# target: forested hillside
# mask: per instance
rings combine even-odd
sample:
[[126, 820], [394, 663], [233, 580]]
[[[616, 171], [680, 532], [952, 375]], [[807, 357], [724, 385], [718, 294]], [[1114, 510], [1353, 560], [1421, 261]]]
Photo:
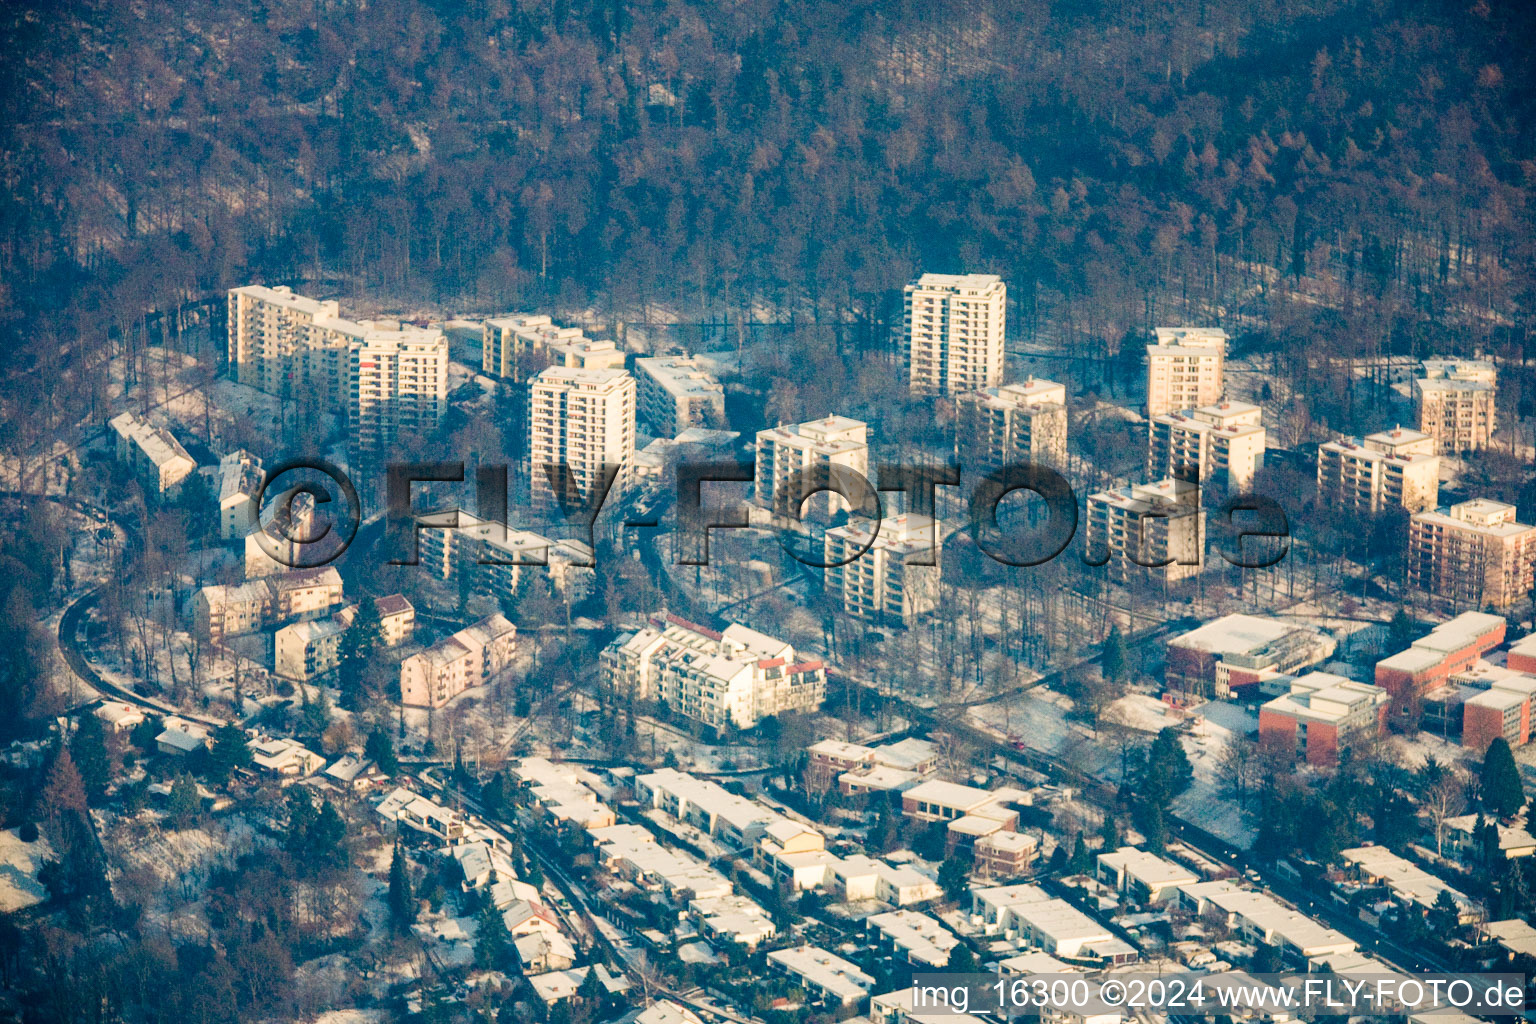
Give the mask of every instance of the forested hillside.
[[660, 301], [680, 315], [727, 319], [756, 301], [781, 314], [878, 318], [913, 269], [990, 269], [1008, 278], [1022, 327], [1043, 310], [1062, 341], [1105, 346], [1161, 315], [1267, 327], [1272, 289], [1295, 289], [1336, 312], [1286, 329], [1368, 351], [1433, 330], [1451, 348], [1522, 339], [1532, 277], [1530, 191], [1536, 178], [1530, 46], [1536, 13], [1527, 3], [1297, 0], [1009, 3], [538, 2], [116, 2], [53, 4], [7, 5], [0, 275], [12, 312], [8, 362], [44, 338], [69, 350], [105, 321], [254, 278], [335, 276], [343, 293], [504, 308], [539, 304], [627, 315]]

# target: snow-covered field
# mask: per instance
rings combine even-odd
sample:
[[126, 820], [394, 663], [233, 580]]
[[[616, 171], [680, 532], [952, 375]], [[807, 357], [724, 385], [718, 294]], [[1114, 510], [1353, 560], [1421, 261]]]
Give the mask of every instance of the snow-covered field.
[[22, 840], [15, 829], [0, 831], [0, 912], [10, 913], [40, 903], [46, 898], [46, 889], [37, 878], [44, 863], [53, 856], [53, 851], [46, 838], [40, 837], [30, 844]]

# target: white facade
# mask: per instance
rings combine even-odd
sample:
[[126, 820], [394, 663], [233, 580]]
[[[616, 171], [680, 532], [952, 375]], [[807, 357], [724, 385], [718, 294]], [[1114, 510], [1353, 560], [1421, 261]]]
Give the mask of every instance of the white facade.
[[1438, 501], [1440, 458], [1434, 454], [1435, 440], [1427, 434], [1399, 427], [1360, 438], [1342, 438], [1320, 445], [1318, 451], [1317, 484], [1320, 497], [1333, 506], [1360, 514], [1375, 514], [1388, 507], [1401, 507], [1412, 513], [1434, 508]]
[[548, 508], [559, 503], [546, 466], [566, 466], [567, 488], [572, 487], [589, 502], [594, 490], [602, 487], [608, 467], [618, 467], [608, 500], [618, 499], [626, 484], [626, 477], [635, 452], [636, 388], [635, 379], [623, 370], [550, 367], [532, 379], [529, 396], [529, 430], [531, 489], [535, 505]]
[[1169, 478], [1158, 482], [1090, 495], [1087, 500], [1086, 549], [1091, 559], [1108, 558], [1107, 568], [1112, 578], [1121, 581], [1137, 578], [1161, 579], [1171, 582], [1197, 574], [1203, 568], [1205, 512], [1198, 504], [1198, 487]]
[[650, 627], [618, 637], [599, 656], [605, 685], [636, 700], [655, 699], [689, 718], [717, 727], [751, 728], [761, 717], [791, 710], [812, 710], [825, 699], [826, 672], [821, 660], [799, 661], [792, 646], [735, 623], [721, 633], [671, 615], [653, 617]]
[[1147, 416], [1155, 417], [1176, 411], [1213, 405], [1220, 401], [1224, 388], [1224, 362], [1228, 338], [1225, 331], [1215, 328], [1180, 327], [1156, 329], [1156, 343], [1147, 346]]
[[[828, 483], [832, 466], [839, 466], [859, 474], [868, 473], [868, 428], [864, 422], [836, 415], [817, 420], [760, 431], [756, 436], [754, 501], [778, 515], [797, 518], [806, 491]], [[817, 503], [829, 509], [847, 508], [847, 503], [837, 494], [816, 495]]]
[[115, 433], [117, 458], [128, 465], [148, 490], [157, 495], [164, 495], [176, 489], [187, 476], [196, 471], [196, 463], [169, 431], [143, 421], [130, 412], [124, 412], [110, 421], [110, 427]]
[[623, 368], [626, 356], [612, 341], [588, 339], [581, 328], [556, 326], [548, 315], [523, 314], [486, 320], [482, 330], [482, 370], [487, 374], [522, 381], [551, 366], [595, 370]]
[[635, 367], [638, 387], [638, 411], [656, 436], [670, 438], [691, 427], [720, 427], [725, 423], [724, 392], [719, 382], [702, 368], [697, 360], [685, 355], [636, 359]]
[[1437, 358], [1423, 361], [1420, 376], [1414, 381], [1414, 403], [1419, 429], [1436, 438], [1438, 452], [1453, 454], [1487, 448], [1497, 424], [1497, 372], [1492, 362], [1483, 360], [1462, 360]]
[[1026, 462], [1059, 467], [1066, 464], [1067, 412], [1066, 386], [1053, 381], [1031, 377], [1024, 382], [985, 388], [960, 394], [956, 399], [957, 420], [956, 455], [963, 468], [988, 473], [1005, 466]]
[[907, 624], [936, 607], [941, 555], [936, 521], [927, 517], [905, 514], [878, 521], [858, 519], [826, 532], [824, 540], [824, 587], [849, 615], [874, 622]]
[[251, 533], [257, 522], [256, 500], [264, 480], [262, 461], [247, 451], [238, 450], [222, 457], [218, 472], [218, 498], [220, 518], [220, 538], [225, 541], [240, 540]]
[[1222, 402], [1212, 406], [1155, 416], [1149, 423], [1147, 474], [1150, 479], [1172, 477], [1208, 484], [1224, 473], [1227, 493], [1238, 494], [1251, 490], [1266, 447], [1266, 430], [1261, 424], [1261, 407], [1239, 402]]
[[438, 426], [447, 408], [449, 348], [441, 330], [406, 329], [384, 331], [370, 330], [349, 347], [349, 428], [354, 451], [373, 454], [387, 450], [402, 438], [425, 436]]
[[997, 275], [977, 274], [958, 275], [926, 274], [906, 286], [904, 293], [904, 325], [909, 389], [918, 394], [952, 395], [995, 386], [1003, 382], [1006, 315], [1006, 286]]

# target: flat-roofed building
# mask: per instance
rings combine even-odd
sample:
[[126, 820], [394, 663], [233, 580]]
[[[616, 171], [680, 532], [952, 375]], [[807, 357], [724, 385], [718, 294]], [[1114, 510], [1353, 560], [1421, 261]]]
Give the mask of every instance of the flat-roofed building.
[[469, 592], [486, 595], [499, 601], [516, 599], [525, 573], [548, 574], [554, 581], [561, 558], [557, 555], [558, 544], [538, 534], [483, 519], [461, 510], [425, 514], [417, 519], [418, 562], [435, 577], [456, 586], [462, 574], [467, 576]]
[[941, 555], [937, 522], [929, 517], [903, 514], [881, 520], [855, 519], [825, 532], [823, 587], [848, 615], [874, 623], [908, 625], [937, 605]]
[[587, 830], [612, 826], [616, 820], [614, 811], [598, 797], [598, 776], [590, 769], [579, 764], [555, 764], [542, 757], [527, 757], [519, 760], [511, 770], [511, 777], [530, 794], [532, 807], [541, 812], [561, 831], [571, 826]]
[[626, 355], [610, 340], [588, 339], [580, 327], [560, 328], [546, 315], [524, 314], [486, 320], [482, 326], [482, 368], [484, 373], [521, 382], [551, 366], [596, 370], [623, 368]]
[[1362, 882], [1385, 885], [1402, 905], [1423, 912], [1434, 908], [1442, 893], [1448, 894], [1457, 906], [1462, 923], [1470, 923], [1477, 918], [1478, 908], [1467, 895], [1410, 861], [1397, 855], [1385, 846], [1374, 845], [1342, 850], [1340, 855], [1345, 863], [1351, 866]]
[[1310, 628], [1281, 620], [1242, 614], [1229, 614], [1168, 640], [1165, 661], [1165, 683], [1169, 690], [1207, 697], [1227, 697], [1256, 685], [1263, 679], [1296, 672], [1322, 662], [1336, 650], [1333, 639]]
[[401, 662], [400, 675], [402, 702], [411, 706], [442, 707], [465, 690], [485, 685], [510, 665], [516, 650], [516, 629], [503, 615], [493, 614]]
[[1135, 579], [1157, 579], [1173, 582], [1198, 574], [1203, 569], [1205, 514], [1199, 503], [1199, 486], [1170, 478], [1089, 495], [1084, 543], [1091, 559], [1104, 559], [1111, 578], [1121, 583]]
[[[808, 749], [809, 758], [805, 776], [807, 788], [814, 793], [825, 792], [837, 778], [849, 773], [859, 775], [877, 769], [897, 773], [916, 782], [936, 769], [938, 761], [937, 747], [931, 742], [913, 736], [898, 741], [871, 747], [832, 739], [820, 741]], [[887, 789], [896, 787], [875, 786], [870, 788]], [[849, 792], [845, 784], [844, 793]]]
[[228, 363], [237, 382], [285, 398], [305, 397], [326, 412], [346, 409], [350, 345], [367, 331], [364, 325], [342, 318], [338, 301], [322, 301], [298, 295], [286, 286], [251, 285], [230, 290], [228, 297]]
[[1465, 673], [1452, 677], [1452, 683], [1476, 691], [1462, 702], [1462, 746], [1483, 753], [1495, 738], [1503, 738], [1513, 747], [1521, 746], [1530, 741], [1532, 733], [1532, 700], [1536, 693], [1536, 676], [1480, 662], [1475, 668], [1487, 668], [1486, 672]]
[[1217, 328], [1183, 327], [1156, 328], [1156, 342], [1147, 346], [1147, 416], [1155, 417], [1179, 410], [1210, 406], [1220, 401], [1224, 388], [1224, 362], [1228, 339], [1226, 332]]
[[1378, 661], [1374, 675], [1375, 683], [1392, 694], [1395, 699], [1418, 697], [1445, 684], [1452, 676], [1466, 671], [1487, 653], [1503, 642], [1508, 622], [1500, 616], [1479, 612], [1466, 612], [1436, 626], [1407, 649]]
[[701, 830], [709, 835], [739, 847], [751, 847], [766, 835], [770, 828], [786, 820], [777, 812], [757, 802], [732, 793], [715, 783], [669, 767], [638, 776], [635, 781], [636, 796], [639, 800]]
[[909, 389], [916, 394], [953, 395], [1001, 384], [1004, 369], [1006, 313], [1006, 286], [998, 275], [980, 274], [953, 275], [926, 273], [905, 286], [903, 309], [906, 359]]
[[402, 440], [425, 437], [439, 426], [447, 408], [449, 352], [446, 338], [441, 330], [394, 326], [386, 329], [369, 329], [349, 346], [348, 399], [348, 424], [352, 451], [365, 457], [390, 451]]
[[714, 727], [752, 728], [761, 718], [786, 711], [815, 709], [825, 700], [826, 670], [821, 660], [802, 660], [789, 644], [735, 623], [718, 632], [668, 613], [652, 617], [649, 627], [619, 636], [600, 653], [600, 670], [607, 686], [636, 700], [653, 699], [681, 714]]
[[1298, 966], [1313, 958], [1352, 952], [1358, 947], [1355, 941], [1284, 904], [1265, 892], [1243, 889], [1228, 879], [1195, 883], [1179, 887], [1179, 904], [1198, 917], [1213, 913], [1220, 916], [1228, 927], [1235, 929], [1242, 940], [1251, 944], [1263, 943], [1278, 948], [1285, 963]]
[[1251, 489], [1258, 469], [1262, 465], [1266, 444], [1266, 430], [1261, 424], [1261, 407], [1239, 402], [1221, 402], [1214, 405], [1155, 416], [1149, 421], [1147, 475], [1151, 479], [1173, 477], [1190, 482], [1218, 485], [1231, 494], [1245, 493]]
[[718, 380], [705, 370], [699, 361], [687, 356], [637, 358], [635, 368], [638, 387], [638, 412], [656, 436], [670, 438], [691, 427], [717, 428], [725, 424], [724, 392]]
[[1314, 672], [1291, 680], [1290, 692], [1274, 698], [1261, 707], [1259, 717], [1259, 740], [1267, 749], [1303, 757], [1309, 765], [1331, 766], [1337, 763], [1340, 753], [1361, 737], [1377, 737], [1384, 734], [1391, 694], [1380, 687], [1324, 672]]
[[1345, 437], [1321, 445], [1318, 450], [1317, 485], [1320, 498], [1333, 506], [1358, 514], [1373, 515], [1388, 507], [1401, 507], [1411, 513], [1434, 508], [1438, 501], [1440, 460], [1434, 453], [1434, 439], [1426, 434], [1400, 427], [1361, 438]]
[[903, 909], [870, 916], [864, 921], [871, 937], [895, 956], [919, 968], [943, 968], [947, 965], [951, 950], [961, 941], [936, 918], [918, 911]]
[[791, 948], [771, 951], [767, 955], [769, 963], [797, 980], [803, 989], [814, 996], [822, 1005], [841, 1007], [854, 1005], [866, 997], [875, 984], [875, 979], [850, 962], [823, 949], [808, 944]]
[[1439, 452], [1453, 454], [1487, 448], [1497, 424], [1497, 371], [1491, 361], [1435, 358], [1422, 361], [1420, 374], [1414, 381], [1414, 403], [1419, 429], [1436, 439]]
[[560, 504], [561, 492], [577, 507], [590, 502], [612, 475], [608, 501], [613, 503], [624, 491], [635, 450], [636, 389], [635, 379], [622, 369], [594, 369], [551, 367], [534, 376], [529, 387], [529, 429], [531, 492], [535, 508], [555, 508]]
[[1515, 521], [1515, 506], [1482, 497], [1444, 508], [1416, 513], [1410, 520], [1407, 561], [1407, 573], [1410, 586], [1428, 593], [1444, 605], [1503, 608], [1528, 599], [1533, 586], [1533, 571], [1536, 567], [1536, 527]]
[[1086, 959], [1094, 958], [1111, 963], [1123, 963], [1135, 959], [1136, 951], [1105, 926], [1062, 899], [1053, 897], [1034, 884], [1020, 883], [1010, 885], [971, 889], [970, 921], [985, 935], [1031, 945], [1052, 955]]
[[956, 454], [964, 469], [984, 473], [1024, 462], [1058, 467], [1066, 465], [1067, 411], [1066, 387], [1060, 383], [1031, 376], [1021, 383], [993, 386], [960, 394], [955, 399], [957, 417]]
[[257, 522], [256, 501], [265, 478], [261, 459], [242, 449], [221, 457], [217, 473], [220, 528], [220, 539], [226, 541], [242, 540], [255, 529]]
[[118, 460], [126, 464], [151, 494], [164, 495], [174, 492], [189, 475], [196, 471], [196, 462], [166, 428], [154, 426], [140, 419], [131, 412], [124, 412], [108, 422], [116, 437], [116, 453]]
[[1177, 886], [1191, 884], [1200, 880], [1196, 874], [1183, 866], [1136, 847], [1122, 846], [1118, 850], [1100, 853], [1097, 858], [1097, 876], [1100, 881], [1112, 886], [1118, 891], [1145, 905], [1161, 903], [1177, 897]]
[[[868, 428], [864, 422], [834, 415], [817, 420], [759, 431], [756, 436], [754, 501], [779, 516], [798, 518], [803, 501], [816, 489], [828, 486], [834, 465], [861, 475], [868, 473]], [[831, 510], [847, 509], [847, 502], [837, 494], [817, 495], [819, 504]]]
[[975, 840], [973, 845], [974, 873], [981, 878], [1014, 878], [1026, 874], [1039, 856], [1039, 838], [1027, 833], [1000, 830]]

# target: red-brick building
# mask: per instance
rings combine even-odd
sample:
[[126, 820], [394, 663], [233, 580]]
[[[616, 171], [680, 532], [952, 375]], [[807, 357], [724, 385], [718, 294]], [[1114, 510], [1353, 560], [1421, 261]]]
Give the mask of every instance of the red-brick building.
[[1390, 696], [1381, 688], [1328, 673], [1316, 672], [1292, 680], [1290, 693], [1275, 698], [1261, 707], [1259, 721], [1260, 742], [1267, 749], [1284, 752], [1293, 751], [1312, 766], [1330, 766], [1337, 763], [1340, 752], [1361, 736], [1380, 736], [1385, 730]]
[[1417, 697], [1447, 682], [1450, 677], [1471, 667], [1486, 653], [1503, 642], [1508, 623], [1500, 616], [1477, 612], [1467, 612], [1437, 626], [1407, 649], [1378, 662], [1375, 672], [1375, 683], [1389, 692], [1395, 700]]

